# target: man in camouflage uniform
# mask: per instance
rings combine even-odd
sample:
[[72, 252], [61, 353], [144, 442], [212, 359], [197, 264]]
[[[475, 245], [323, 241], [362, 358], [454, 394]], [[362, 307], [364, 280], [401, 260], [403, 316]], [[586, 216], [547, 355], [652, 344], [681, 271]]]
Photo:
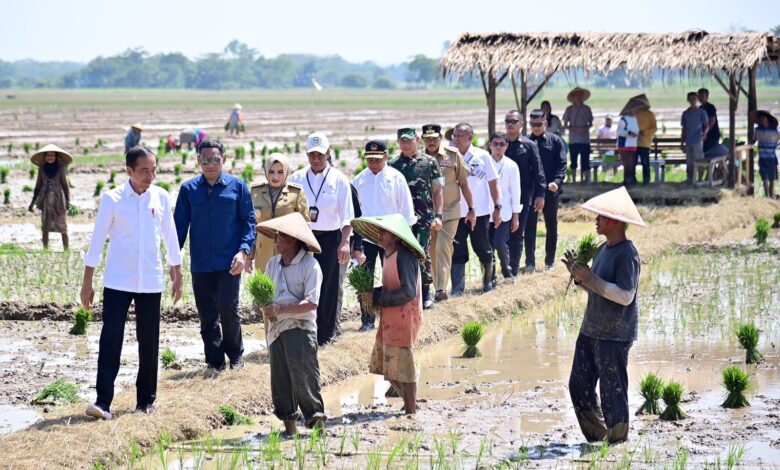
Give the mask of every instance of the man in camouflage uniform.
[[432, 281], [432, 266], [429, 248], [432, 230], [439, 231], [442, 225], [443, 188], [443, 178], [436, 160], [428, 156], [420, 155], [418, 151], [419, 138], [414, 127], [406, 127], [397, 130], [398, 143], [402, 154], [390, 162], [391, 166], [403, 174], [407, 181], [412, 195], [413, 204], [417, 222], [412, 227], [412, 231], [420, 244], [426, 252], [426, 256], [420, 267], [421, 271], [423, 302], [423, 307], [427, 309], [433, 307], [433, 299], [430, 292]]

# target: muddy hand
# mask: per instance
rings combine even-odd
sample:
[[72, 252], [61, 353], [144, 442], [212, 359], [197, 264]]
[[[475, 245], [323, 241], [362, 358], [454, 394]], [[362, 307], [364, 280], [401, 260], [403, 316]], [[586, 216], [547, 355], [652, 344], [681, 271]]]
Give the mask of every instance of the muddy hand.
[[573, 274], [572, 270], [574, 265], [576, 264], [576, 253], [571, 249], [564, 252], [564, 258], [560, 260], [565, 264], [568, 271]]

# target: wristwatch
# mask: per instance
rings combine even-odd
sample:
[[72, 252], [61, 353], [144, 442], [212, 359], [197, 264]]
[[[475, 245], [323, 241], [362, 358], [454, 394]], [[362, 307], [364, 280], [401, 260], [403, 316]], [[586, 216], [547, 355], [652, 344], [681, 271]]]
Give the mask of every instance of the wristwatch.
[[435, 213], [435, 218], [437, 218], [441, 220], [442, 219], [442, 215], [441, 213], [437, 213], [436, 215]]
[[473, 207], [468, 207], [468, 212], [474, 212], [474, 211]]
[[502, 208], [502, 205], [500, 204], [496, 204], [494, 207], [495, 210], [499, 210], [499, 212]]

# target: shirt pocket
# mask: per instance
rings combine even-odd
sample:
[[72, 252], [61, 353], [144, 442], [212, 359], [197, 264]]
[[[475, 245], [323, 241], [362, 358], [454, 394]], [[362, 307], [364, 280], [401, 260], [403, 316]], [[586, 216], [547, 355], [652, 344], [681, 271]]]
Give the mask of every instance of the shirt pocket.
[[217, 196], [216, 201], [217, 202], [216, 207], [220, 214], [230, 217], [232, 217], [236, 214], [236, 210], [238, 195], [234, 193], [228, 193], [222, 192]]

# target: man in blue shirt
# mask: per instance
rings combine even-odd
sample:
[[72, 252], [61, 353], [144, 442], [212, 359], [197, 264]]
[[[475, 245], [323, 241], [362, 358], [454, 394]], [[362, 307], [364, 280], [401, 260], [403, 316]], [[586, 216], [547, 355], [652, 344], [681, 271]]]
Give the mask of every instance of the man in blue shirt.
[[217, 370], [224, 369], [226, 355], [232, 368], [243, 367], [243, 346], [238, 310], [240, 275], [248, 261], [247, 256], [255, 241], [255, 218], [250, 192], [243, 181], [221, 171], [226, 160], [222, 142], [215, 140], [206, 140], [197, 146], [198, 158], [202, 174], [182, 184], [175, 208], [174, 217], [180, 246], [183, 247], [189, 231], [192, 281], [193, 290], [201, 325], [201, 336], [204, 342], [205, 355], [208, 366]]

